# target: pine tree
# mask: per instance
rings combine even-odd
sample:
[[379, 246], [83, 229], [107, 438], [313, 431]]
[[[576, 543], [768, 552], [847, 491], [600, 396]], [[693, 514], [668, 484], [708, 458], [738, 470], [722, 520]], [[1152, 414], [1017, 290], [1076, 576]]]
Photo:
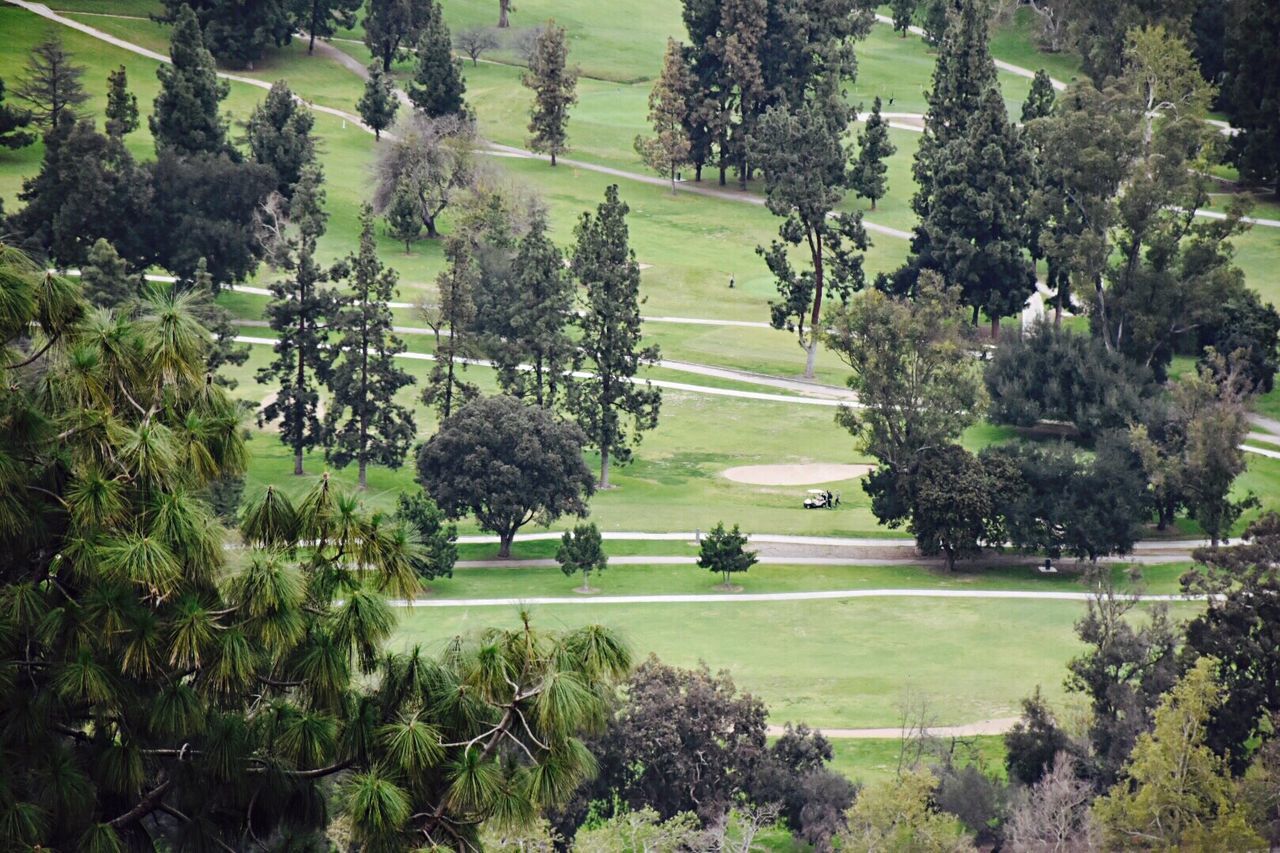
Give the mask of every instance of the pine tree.
[[476, 332], [482, 337], [484, 351], [493, 362], [499, 383], [505, 393], [552, 409], [567, 377], [574, 346], [568, 334], [568, 325], [573, 312], [574, 287], [572, 278], [564, 267], [563, 255], [547, 235], [548, 222], [545, 212], [535, 211], [526, 234], [521, 238], [506, 275], [488, 277], [487, 288], [477, 294]]
[[161, 0], [167, 12], [162, 21], [173, 22], [180, 18], [183, 7], [190, 5], [196, 15], [205, 45], [212, 55], [227, 66], [252, 70], [254, 62], [263, 56], [270, 47], [283, 47], [289, 43], [295, 30], [290, 11], [290, 0], [187, 0]]
[[326, 433], [330, 438], [325, 457], [340, 469], [354, 461], [358, 466], [359, 488], [367, 489], [367, 468], [370, 463], [400, 468], [417, 432], [412, 411], [394, 401], [397, 391], [414, 382], [414, 378], [396, 365], [395, 356], [407, 347], [392, 330], [393, 318], [388, 304], [395, 295], [396, 272], [383, 266], [376, 253], [373, 210], [367, 203], [361, 210], [361, 233], [359, 253], [347, 259], [343, 272], [350, 272], [350, 294], [345, 297], [330, 327], [340, 335], [337, 345], [340, 354], [333, 367], [327, 383], [331, 392], [329, 409], [326, 415]]
[[891, 4], [893, 30], [901, 33], [902, 38], [906, 37], [913, 20], [916, 9], [917, 0], [892, 0]]
[[876, 201], [887, 193], [887, 167], [885, 160], [896, 153], [896, 146], [890, 141], [887, 122], [881, 116], [881, 99], [878, 95], [874, 100], [873, 109], [858, 137], [859, 153], [850, 177], [850, 185], [857, 195], [871, 200], [871, 210], [876, 210]]
[[411, 189], [405, 182], [398, 186], [390, 204], [385, 213], [385, 217], [389, 235], [393, 238], [404, 243], [406, 255], [410, 253], [412, 243], [418, 239], [422, 229], [422, 222], [417, 202]]
[[86, 68], [73, 63], [72, 56], [65, 48], [59, 35], [53, 34], [33, 48], [23, 77], [19, 78], [13, 94], [19, 99], [27, 102], [37, 123], [47, 129], [53, 128], [65, 117], [73, 120], [80, 117], [79, 107], [90, 98], [81, 83]]
[[[959, 12], [946, 28], [941, 40], [930, 89], [924, 129], [913, 164], [913, 173], [918, 189], [912, 200], [912, 208], [921, 219], [927, 216], [933, 202], [933, 175], [938, 166], [938, 151], [949, 143], [964, 136], [970, 117], [977, 114], [986, 91], [996, 85], [996, 70], [990, 55], [986, 8], [980, 0], [961, 0]], [[945, 9], [947, 0], [939, 0]]]
[[1270, 188], [1280, 196], [1280, 57], [1277, 52], [1280, 41], [1280, 8], [1269, 0], [1242, 0], [1226, 5], [1225, 61], [1226, 67], [1223, 94], [1231, 124], [1240, 131], [1231, 139], [1232, 155], [1244, 179]]
[[673, 195], [676, 189], [676, 176], [679, 168], [690, 163], [691, 144], [685, 125], [689, 110], [684, 93], [693, 89], [693, 81], [685, 63], [681, 45], [669, 37], [662, 71], [649, 96], [649, 120], [656, 134], [648, 139], [637, 135], [634, 145], [647, 166], [659, 173], [670, 176]]
[[523, 84], [534, 91], [529, 130], [533, 134], [529, 142], [530, 148], [536, 152], [549, 154], [551, 165], [556, 166], [557, 155], [567, 149], [567, 128], [569, 108], [577, 102], [576, 87], [578, 70], [567, 65], [568, 48], [565, 30], [549, 20], [538, 34], [526, 73], [522, 77]]
[[229, 95], [229, 83], [218, 79], [213, 57], [205, 47], [200, 27], [194, 12], [184, 5], [178, 14], [172, 31], [170, 49], [171, 64], [161, 64], [156, 71], [162, 85], [148, 122], [158, 150], [171, 149], [180, 155], [200, 152], [219, 153], [227, 149], [226, 122], [219, 112], [219, 103]]
[[461, 74], [461, 61], [455, 61], [452, 55], [452, 41], [439, 3], [432, 0], [430, 10], [417, 45], [417, 62], [412, 82], [406, 88], [410, 100], [421, 113], [432, 118], [448, 115], [465, 113], [466, 107], [463, 97], [465, 86]]
[[284, 252], [284, 264], [292, 277], [273, 283], [270, 287], [273, 297], [266, 310], [270, 326], [279, 336], [273, 350], [275, 357], [271, 364], [258, 370], [258, 383], [276, 382], [279, 388], [274, 399], [261, 410], [260, 422], [271, 422], [280, 418], [280, 440], [294, 452], [294, 475], [303, 475], [303, 452], [324, 443], [325, 431], [319, 417], [319, 388], [328, 381], [332, 359], [326, 322], [334, 313], [335, 297], [332, 291], [322, 287], [329, 278], [315, 260], [316, 242], [325, 230], [324, 196], [318, 167], [312, 166], [305, 170], [291, 202], [290, 217], [297, 232]]
[[1033, 120], [1049, 116], [1052, 112], [1056, 95], [1051, 79], [1045, 69], [1039, 69], [1035, 74], [1028, 96], [1022, 107], [1021, 114], [1021, 123], [1026, 123]]
[[473, 355], [472, 328], [475, 317], [474, 293], [478, 279], [478, 273], [469, 243], [464, 236], [450, 236], [446, 242], [444, 252], [447, 264], [436, 279], [437, 295], [435, 305], [424, 305], [424, 316], [436, 335], [435, 362], [424, 388], [423, 402], [436, 407], [441, 419], [446, 419], [458, 408], [479, 395], [479, 389], [474, 384], [466, 382], [461, 375], [466, 369], [466, 359]]
[[396, 95], [394, 80], [390, 75], [384, 72], [378, 62], [369, 66], [369, 76], [362, 96], [356, 104], [357, 111], [366, 125], [375, 132], [375, 140], [379, 142], [381, 132], [392, 125], [399, 106], [399, 100]]
[[975, 324], [980, 310], [985, 310], [991, 319], [993, 340], [997, 338], [1000, 317], [1018, 314], [1035, 287], [1035, 271], [1024, 249], [1028, 241], [1027, 212], [1033, 176], [1031, 158], [1016, 128], [1011, 125], [997, 86], [988, 89], [977, 114], [970, 119], [965, 136], [950, 142], [939, 151], [933, 172], [932, 205], [916, 229], [913, 249], [920, 248], [914, 260], [919, 269], [936, 269], [948, 282], [961, 286], [963, 303], [971, 307]]
[[564, 574], [571, 577], [581, 572], [583, 586], [574, 591], [585, 593], [593, 592], [589, 582], [591, 573], [599, 573], [607, 568], [608, 558], [603, 548], [602, 537], [596, 523], [579, 523], [570, 531], [564, 531], [555, 557]]
[[721, 575], [723, 579], [722, 589], [731, 589], [731, 575], [748, 571], [758, 560], [757, 553], [746, 549], [749, 537], [741, 532], [739, 527], [736, 523], [731, 530], [727, 530], [722, 522], [718, 522], [714, 528], [702, 539], [697, 563], [699, 567]]
[[81, 283], [86, 299], [96, 307], [109, 308], [118, 308], [142, 295], [142, 280], [140, 276], [130, 275], [127, 262], [119, 256], [116, 250], [107, 240], [99, 238], [90, 249], [86, 263], [81, 270]]
[[0, 147], [11, 149], [17, 149], [25, 147], [33, 143], [37, 137], [35, 133], [23, 129], [32, 125], [33, 117], [30, 111], [20, 109], [4, 103], [5, 97], [5, 82], [0, 78]]
[[314, 143], [311, 134], [315, 119], [310, 110], [299, 103], [285, 81], [281, 80], [273, 84], [266, 98], [254, 108], [246, 124], [246, 141], [254, 161], [269, 167], [275, 172], [277, 179], [276, 190], [288, 200], [306, 167], [312, 164], [315, 158]]
[[630, 443], [639, 440], [641, 432], [657, 427], [661, 393], [648, 383], [634, 382], [640, 367], [657, 362], [660, 357], [658, 346], [641, 348], [640, 272], [630, 245], [625, 217], [630, 208], [618, 198], [618, 186], [610, 185], [594, 216], [584, 212], [575, 230], [576, 242], [572, 257], [571, 269], [585, 291], [584, 305], [577, 322], [581, 332], [574, 364], [575, 370], [587, 369], [591, 376], [575, 381], [569, 388], [567, 405], [601, 456], [600, 489], [608, 489], [611, 460], [625, 463], [631, 458]]
[[127, 72], [125, 66], [121, 65], [118, 69], [109, 73], [108, 81], [109, 85], [107, 105], [105, 112], [107, 133], [121, 138], [139, 128], [139, 114], [136, 96], [128, 90]]

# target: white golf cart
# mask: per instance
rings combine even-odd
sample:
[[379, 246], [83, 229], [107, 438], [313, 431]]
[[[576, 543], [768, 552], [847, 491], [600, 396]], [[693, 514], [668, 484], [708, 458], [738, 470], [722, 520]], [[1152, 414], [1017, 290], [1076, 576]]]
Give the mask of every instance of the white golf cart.
[[804, 509], [833, 509], [839, 505], [841, 498], [838, 492], [834, 493], [828, 490], [818, 489], [809, 489], [803, 503]]

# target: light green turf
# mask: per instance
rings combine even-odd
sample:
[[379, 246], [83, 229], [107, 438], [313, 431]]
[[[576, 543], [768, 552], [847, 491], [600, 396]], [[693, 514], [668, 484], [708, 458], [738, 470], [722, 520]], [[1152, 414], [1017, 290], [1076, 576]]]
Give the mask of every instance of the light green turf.
[[[866, 785], [882, 784], [894, 778], [899, 771], [899, 759], [902, 748], [902, 739], [833, 739], [831, 743], [834, 754], [830, 767], [853, 781]], [[966, 737], [957, 745], [954, 758], [961, 766], [975, 762], [988, 773], [1004, 779], [1006, 775], [1004, 761], [1006, 752], [1003, 737], [999, 736]], [[952, 742], [945, 740], [938, 745], [943, 748], [950, 748]], [[926, 756], [925, 765], [933, 761]]]
[[[772, 722], [801, 721], [820, 726], [871, 727], [896, 725], [899, 700], [909, 691], [928, 697], [941, 726], [1018, 715], [1020, 699], [1040, 685], [1049, 702], [1061, 702], [1066, 663], [1082, 649], [1071, 627], [1084, 611], [1081, 603], [1036, 601], [847, 599], [835, 601], [606, 605], [540, 605], [531, 608], [535, 620], [546, 628], [595, 622], [611, 626], [630, 638], [637, 654], [655, 653], [667, 663], [688, 667], [703, 660], [712, 670], [729, 669], [738, 686], [767, 702]], [[417, 643], [437, 652], [451, 636], [515, 616], [515, 607], [401, 609], [394, 642], [404, 647]], [[1179, 605], [1174, 614], [1184, 618], [1197, 612], [1197, 606]]]

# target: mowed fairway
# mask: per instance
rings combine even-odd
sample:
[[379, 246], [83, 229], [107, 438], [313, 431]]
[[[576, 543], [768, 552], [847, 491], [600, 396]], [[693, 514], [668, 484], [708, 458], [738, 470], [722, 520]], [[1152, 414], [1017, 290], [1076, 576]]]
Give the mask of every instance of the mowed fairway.
[[[898, 599], [885, 598], [838, 601], [604, 605], [539, 605], [531, 608], [535, 620], [546, 628], [597, 622], [624, 632], [640, 656], [652, 653], [669, 663], [690, 667], [704, 661], [712, 670], [729, 669], [738, 685], [767, 702], [773, 724], [796, 720], [827, 727], [880, 727], [897, 725], [901, 700], [910, 694], [927, 697], [940, 726], [1018, 715], [1018, 702], [1039, 684], [1050, 701], [1061, 702], [1066, 664], [1081, 648], [1071, 628], [1085, 608], [1077, 602]], [[453, 636], [518, 617], [514, 607], [400, 610], [396, 643], [404, 647], [417, 643], [434, 652]]]

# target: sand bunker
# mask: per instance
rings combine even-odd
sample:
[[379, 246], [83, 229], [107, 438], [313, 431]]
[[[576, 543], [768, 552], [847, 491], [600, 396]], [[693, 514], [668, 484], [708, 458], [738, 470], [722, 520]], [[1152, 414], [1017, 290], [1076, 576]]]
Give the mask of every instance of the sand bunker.
[[852, 479], [863, 476], [870, 472], [875, 466], [867, 464], [844, 464], [815, 463], [811, 464], [790, 464], [743, 466], [725, 470], [723, 474], [726, 478], [739, 483], [758, 485], [800, 485], [825, 483]]

